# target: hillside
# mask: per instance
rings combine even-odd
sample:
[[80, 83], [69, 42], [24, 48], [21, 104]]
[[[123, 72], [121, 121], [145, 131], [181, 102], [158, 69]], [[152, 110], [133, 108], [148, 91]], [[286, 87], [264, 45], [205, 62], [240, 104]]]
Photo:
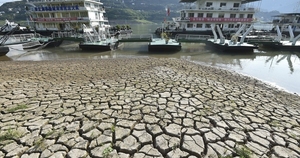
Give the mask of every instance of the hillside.
[[[174, 11], [179, 9], [180, 5], [179, 0], [150, 0], [152, 1], [146, 0], [100, 0], [104, 5], [106, 9], [106, 15], [108, 19], [113, 21], [116, 20], [121, 20], [125, 19], [131, 21], [162, 21], [166, 14], [166, 10], [165, 12], [166, 7], [170, 8], [171, 12], [170, 16], [174, 17], [179, 15]], [[4, 20], [7, 19], [13, 21], [26, 21], [27, 17], [29, 17], [25, 13], [26, 0], [18, 1], [4, 3], [0, 8], [0, 20]]]

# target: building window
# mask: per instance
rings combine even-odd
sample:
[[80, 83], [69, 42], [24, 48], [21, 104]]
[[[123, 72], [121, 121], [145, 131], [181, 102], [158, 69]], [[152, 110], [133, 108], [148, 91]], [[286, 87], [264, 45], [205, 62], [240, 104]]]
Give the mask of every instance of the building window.
[[239, 7], [239, 3], [235, 3], [234, 2], [233, 7]]
[[205, 28], [211, 28], [211, 24], [205, 24]]
[[224, 18], [224, 13], [219, 13], [218, 18]]
[[188, 13], [188, 17], [194, 17], [194, 13]]
[[249, 14], [248, 13], [247, 18], [253, 18], [253, 14]]
[[239, 17], [240, 18], [244, 18], [244, 14], [240, 14]]
[[236, 14], [230, 14], [230, 18], [236, 18]]
[[197, 24], [196, 28], [197, 27], [198, 28], [202, 28], [203, 24]]
[[207, 13], [207, 17], [206, 15], [207, 18], [212, 18], [213, 13], [212, 15], [212, 13]]
[[207, 2], [206, 5], [206, 7], [209, 7], [213, 5], [213, 3], [211, 2]]
[[224, 6], [225, 8], [226, 4], [227, 3], [220, 3], [220, 7], [223, 7]]
[[203, 13], [198, 13], [198, 17], [203, 17], [204, 16]]
[[187, 28], [193, 28], [193, 24], [187, 24]]

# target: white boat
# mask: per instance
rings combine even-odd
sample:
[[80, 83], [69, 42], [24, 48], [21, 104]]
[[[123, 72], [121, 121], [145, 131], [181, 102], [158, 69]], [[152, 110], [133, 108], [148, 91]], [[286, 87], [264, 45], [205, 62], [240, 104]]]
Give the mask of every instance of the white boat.
[[160, 34], [162, 31], [166, 31], [170, 33], [174, 36], [177, 34], [191, 34], [212, 35], [212, 31], [211, 26], [213, 24], [219, 26], [224, 35], [230, 34], [235, 32], [239, 29], [242, 24], [247, 24], [249, 26], [256, 21], [254, 17], [256, 10], [254, 7], [249, 7], [254, 4], [249, 2], [261, 1], [259, 0], [205, 0], [180, 0], [180, 2], [185, 4], [185, 8], [180, 11], [180, 16], [176, 18], [173, 18], [173, 22], [168, 22], [166, 28], [159, 28], [156, 30], [156, 34]]
[[21, 26], [17, 23], [10, 21], [6, 19], [5, 22], [5, 23], [0, 29], [0, 34], [3, 35], [10, 33], [13, 34], [21, 34], [33, 32], [27, 28], [23, 26]]
[[[118, 39], [113, 36], [110, 36], [109, 31], [108, 29], [104, 31], [98, 31], [94, 28], [92, 28], [92, 31], [84, 31], [84, 41], [80, 42], [79, 44], [79, 48], [85, 51], [98, 51], [96, 52], [108, 51], [112, 50], [118, 47]], [[86, 26], [82, 26], [85, 28], [86, 28]], [[83, 29], [86, 30], [90, 30], [88, 29]]]
[[275, 33], [277, 32], [276, 27], [278, 26], [280, 28], [280, 32], [284, 35], [289, 35], [290, 29], [289, 27], [291, 27], [294, 35], [296, 36], [300, 34], [300, 13], [285, 13], [283, 14], [282, 14], [274, 16], [275, 18], [272, 23], [273, 23], [273, 29], [271, 31]]
[[273, 39], [274, 40], [268, 42], [264, 42], [260, 43], [264, 48], [276, 50], [294, 51], [300, 51], [300, 43], [299, 38], [300, 40], [300, 34], [299, 34], [295, 37], [293, 29], [291, 25], [288, 26], [289, 34], [288, 38], [283, 38], [283, 36], [281, 30], [280, 25], [278, 25], [275, 27], [277, 32], [277, 37]]
[[214, 29], [214, 27], [216, 26], [212, 25], [212, 31], [214, 35], [214, 39], [208, 39], [207, 41], [207, 45], [220, 50], [224, 52], [235, 53], [253, 53], [254, 49], [258, 49], [258, 46], [253, 44], [251, 44], [244, 42], [245, 39], [247, 35], [253, 29], [253, 25], [250, 26], [245, 33], [243, 33], [242, 37], [239, 41], [238, 38], [238, 37], [242, 30], [244, 29], [245, 25], [245, 23], [232, 37], [230, 40], [226, 39], [225, 38], [222, 33], [220, 28], [219, 25], [216, 25], [220, 38], [218, 40], [218, 37]]
[[181, 43], [176, 40], [177, 39], [172, 39], [166, 32], [162, 32], [160, 38], [151, 38], [151, 40], [148, 44], [148, 51], [151, 52], [176, 52], [181, 50]]
[[30, 17], [31, 26], [35, 29], [36, 32], [42, 35], [50, 35], [54, 32], [60, 32], [64, 31], [75, 32], [84, 32], [83, 27], [82, 29], [83, 24], [89, 27], [89, 28], [96, 27], [100, 29], [109, 28], [108, 19], [104, 16], [105, 10], [103, 4], [98, 0], [38, 0], [28, 0], [27, 3], [33, 7], [27, 8], [27, 12]]

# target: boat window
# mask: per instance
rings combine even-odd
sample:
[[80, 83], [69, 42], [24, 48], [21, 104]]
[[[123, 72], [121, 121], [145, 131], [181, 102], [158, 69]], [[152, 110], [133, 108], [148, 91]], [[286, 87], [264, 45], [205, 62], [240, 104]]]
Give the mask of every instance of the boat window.
[[236, 18], [236, 14], [230, 14], [230, 18]]
[[203, 24], [197, 24], [196, 28], [197, 27], [198, 28], [202, 28]]
[[211, 28], [211, 24], [205, 24], [205, 28]]
[[193, 28], [193, 24], [187, 24], [187, 28]]
[[203, 17], [204, 16], [203, 13], [198, 13], [198, 17]]
[[239, 3], [235, 3], [234, 2], [233, 7], [239, 7]]
[[188, 13], [188, 17], [194, 17], [194, 13]]
[[213, 5], [213, 3], [211, 2], [207, 2], [206, 5], [206, 7], [209, 7]]
[[220, 3], [220, 7], [226, 6], [226, 3]]
[[210, 18], [212, 18], [213, 13], [212, 15], [212, 13], [207, 13], [207, 17]]
[[253, 14], [249, 14], [248, 13], [247, 18], [253, 18]]
[[234, 28], [234, 24], [230, 24], [229, 23], [228, 28]]

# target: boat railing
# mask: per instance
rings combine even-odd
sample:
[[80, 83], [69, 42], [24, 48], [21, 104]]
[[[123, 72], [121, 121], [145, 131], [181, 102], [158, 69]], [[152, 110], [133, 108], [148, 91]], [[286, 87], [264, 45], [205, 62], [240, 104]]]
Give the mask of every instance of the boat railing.
[[201, 35], [185, 34], [178, 34], [175, 36], [175, 40], [178, 41], [206, 41], [208, 39], [213, 38], [209, 35]]
[[123, 34], [125, 35], [120, 35], [118, 38], [119, 41], [122, 42], [134, 42], [132, 41], [139, 42], [148, 42], [152, 41], [153, 37], [153, 35], [151, 34]]

